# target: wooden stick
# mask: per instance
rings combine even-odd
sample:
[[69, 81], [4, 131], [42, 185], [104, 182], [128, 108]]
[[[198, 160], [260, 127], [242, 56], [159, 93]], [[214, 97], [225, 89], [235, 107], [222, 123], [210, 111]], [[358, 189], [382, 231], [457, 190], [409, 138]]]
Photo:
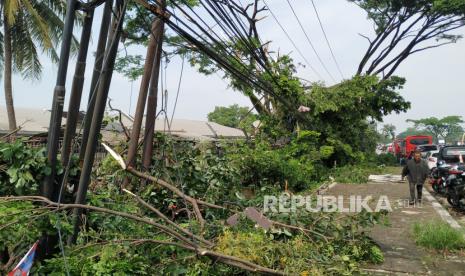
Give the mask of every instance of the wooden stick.
[[219, 252], [213, 251], [200, 247], [198, 247], [189, 240], [172, 230], [163, 225], [154, 222], [146, 218], [140, 217], [127, 213], [117, 211], [105, 208], [88, 205], [78, 204], [63, 204], [51, 201], [47, 198], [40, 196], [15, 196], [13, 197], [0, 197], [0, 201], [4, 201], [8, 202], [15, 201], [29, 201], [42, 202], [52, 206], [56, 207], [55, 211], [79, 208], [115, 215], [151, 225], [157, 228], [161, 231], [182, 242], [183, 243], [178, 243], [174, 242], [148, 239], [133, 240], [139, 243], [146, 242], [176, 246], [188, 250], [196, 252], [199, 256], [206, 256], [213, 259], [228, 265], [234, 266], [249, 271], [269, 275], [285, 275], [285, 273], [264, 267], [261, 266], [240, 258], [223, 254]]
[[181, 227], [177, 224], [164, 215], [163, 213], [153, 206], [148, 203], [138, 196], [130, 191], [126, 189], [122, 190], [127, 193], [136, 199], [139, 203], [153, 212], [163, 220], [178, 230], [182, 232], [190, 237], [202, 242], [210, 247], [214, 246], [214, 244], [213, 243], [198, 236]]

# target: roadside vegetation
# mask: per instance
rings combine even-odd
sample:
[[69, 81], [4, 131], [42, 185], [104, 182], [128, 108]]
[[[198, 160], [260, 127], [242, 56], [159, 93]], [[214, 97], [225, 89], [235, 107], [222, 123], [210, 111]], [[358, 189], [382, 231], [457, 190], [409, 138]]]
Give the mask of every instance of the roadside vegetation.
[[[352, 274], [359, 270], [361, 264], [383, 262], [381, 250], [364, 234], [363, 229], [382, 222], [383, 215], [376, 213], [362, 213], [335, 219], [337, 214], [323, 213], [312, 213], [302, 210], [295, 213], [266, 214], [268, 218], [288, 226], [277, 225], [267, 230], [258, 226], [241, 214], [235, 227], [224, 222], [235, 212], [202, 207], [202, 213], [207, 223], [202, 229], [185, 200], [158, 186], [147, 183], [141, 186], [141, 179], [131, 176], [130, 190], [140, 195], [142, 200], [161, 211], [180, 227], [195, 234], [200, 235], [214, 244], [209, 250], [246, 260], [258, 265], [286, 273], [302, 273], [310, 275], [337, 274]], [[322, 154], [316, 146], [310, 146], [308, 134], [304, 132], [297, 136], [287, 145], [276, 148], [265, 142], [194, 143], [174, 140], [162, 135], [157, 136], [157, 151], [154, 157], [154, 169], [150, 174], [173, 183], [187, 195], [237, 211], [251, 206], [262, 209], [264, 195], [279, 195], [286, 190], [297, 193], [318, 188], [320, 184], [328, 179], [330, 171], [324, 166], [327, 155]], [[244, 270], [219, 262], [212, 262], [210, 257], [199, 257], [196, 253], [173, 244], [157, 244], [156, 241], [172, 242], [172, 238], [149, 225], [116, 215], [90, 210], [76, 245], [64, 246], [65, 260], [58, 249], [55, 256], [41, 261], [34, 268], [35, 272], [50, 275], [60, 275], [67, 269], [71, 275], [93, 274], [102, 275], [117, 273], [136, 275], [152, 274], [219, 275], [241, 274]], [[72, 233], [72, 223], [69, 214], [48, 208], [39, 208], [40, 204], [33, 201], [16, 201], [3, 197], [0, 201], [0, 226], [0, 240], [2, 271], [7, 272], [34, 241], [45, 233], [53, 233], [59, 228], [64, 239]], [[36, 194], [42, 178], [49, 172], [42, 149], [31, 149], [18, 139], [15, 143], [0, 143], [0, 178], [2, 182], [1, 195], [31, 196]], [[131, 196], [121, 190], [124, 177], [128, 176], [111, 157], [107, 156], [96, 171], [95, 179], [89, 192], [89, 205], [152, 219], [155, 215]], [[34, 173], [32, 177], [23, 173], [24, 168]], [[73, 165], [73, 174], [79, 171]]]
[[[337, 217], [335, 213], [298, 211], [266, 214], [269, 226], [259, 226], [244, 215], [248, 206], [262, 211], [265, 195], [312, 193], [332, 178], [339, 182], [365, 183], [369, 174], [379, 173], [395, 163], [390, 155], [374, 156], [379, 137], [375, 126], [387, 115], [407, 111], [412, 105], [399, 94], [407, 80], [394, 74], [399, 65], [413, 53], [457, 41], [461, 37], [450, 32], [464, 25], [465, 4], [464, 0], [447, 1], [394, 1], [350, 0], [366, 12], [376, 31], [354, 75], [331, 86], [321, 82], [306, 82], [297, 76], [297, 63], [288, 55], [275, 54], [279, 48], [261, 41], [257, 25], [266, 10], [259, 0], [244, 8], [234, 1], [216, 1], [216, 5], [229, 4], [229, 12], [241, 17], [241, 30], [249, 29], [245, 37], [228, 34], [227, 41], [207, 40], [199, 46], [169, 31], [164, 34], [163, 59], [168, 63], [171, 57], [180, 56], [204, 75], [219, 73], [232, 89], [247, 96], [255, 110], [253, 114], [240, 107], [219, 108], [210, 114], [209, 119], [241, 127], [253, 140], [204, 143], [176, 140], [166, 135], [157, 135], [153, 141], [155, 151], [148, 170], [142, 172], [139, 160], [129, 166], [114, 159], [127, 154], [128, 142], [110, 146], [116, 153], [95, 165], [89, 189], [85, 188], [87, 204], [73, 205], [79, 169], [76, 159], [67, 170], [58, 166], [53, 199], [58, 190], [62, 201], [55, 202], [40, 196], [42, 180], [53, 170], [46, 162], [45, 149], [32, 149], [22, 140], [0, 143], [0, 273], [8, 273], [35, 241], [45, 236], [53, 246], [38, 256], [32, 272], [44, 275], [134, 275], [249, 275], [258, 274], [347, 275], [358, 274], [365, 263], [380, 263], [384, 259], [381, 250], [365, 233], [368, 228], [383, 221], [383, 214], [365, 212]], [[3, 48], [4, 52], [5, 80], [11, 80], [11, 68], [37, 76], [41, 69], [34, 51], [22, 51], [23, 47], [35, 48], [36, 41], [55, 58], [54, 45], [60, 38], [61, 21], [36, 18], [33, 23], [16, 1], [0, 1], [4, 14]], [[154, 13], [130, 1], [124, 23], [125, 53], [133, 46], [146, 46], [151, 35], [151, 23], [155, 18]], [[128, 54], [118, 60], [116, 70], [134, 80], [140, 78], [143, 57]], [[9, 49], [15, 43], [8, 41], [9, 34], [22, 17], [35, 33], [22, 44], [22, 33], [14, 33], [21, 50]], [[40, 7], [48, 6], [58, 9], [54, 14], [64, 14], [63, 1], [44, 1], [22, 1]], [[175, 7], [197, 7], [200, 1], [169, 1]], [[7, 100], [11, 131], [16, 129], [12, 100]], [[12, 85], [5, 82], [6, 98], [12, 98]], [[72, 209], [84, 210], [82, 216], [73, 215]], [[249, 127], [252, 121], [259, 121], [259, 127]], [[83, 223], [74, 229], [74, 219]], [[61, 185], [63, 174], [70, 180]], [[218, 20], [233, 22], [222, 15]], [[421, 237], [433, 234], [419, 232]], [[46, 32], [52, 39], [44, 40]], [[394, 130], [386, 128], [385, 135]], [[456, 248], [458, 242], [447, 246]]]
[[464, 232], [461, 230], [452, 228], [450, 225], [445, 222], [439, 221], [430, 221], [426, 222], [418, 222], [414, 224], [413, 229], [413, 233], [416, 243], [419, 245], [429, 249], [433, 249], [443, 251], [454, 251], [461, 250], [465, 248], [465, 243]]

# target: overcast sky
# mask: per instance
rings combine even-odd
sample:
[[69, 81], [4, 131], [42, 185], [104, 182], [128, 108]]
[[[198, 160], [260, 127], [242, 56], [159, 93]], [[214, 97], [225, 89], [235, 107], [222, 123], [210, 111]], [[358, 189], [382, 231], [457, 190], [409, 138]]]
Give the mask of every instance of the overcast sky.
[[[399, 131], [410, 125], [404, 121], [432, 116], [465, 115], [465, 41], [461, 39], [458, 43], [416, 54], [410, 57], [399, 68], [395, 74], [407, 78], [407, 83], [401, 94], [412, 103], [412, 107], [407, 113], [387, 116], [384, 121], [396, 125]], [[357, 34], [373, 35], [372, 24], [367, 20], [364, 11], [345, 0], [314, 0], [330, 41], [345, 78], [349, 78], [354, 74], [360, 60], [367, 47], [367, 41]], [[227, 88], [227, 83], [219, 75], [203, 76], [186, 64], [182, 80], [180, 93], [175, 118], [206, 120], [207, 113], [213, 110], [215, 106], [226, 106], [236, 103], [243, 106], [251, 106], [247, 98], [238, 93]], [[40, 81], [24, 81], [18, 76], [14, 76], [13, 83], [15, 105], [19, 107], [51, 108], [53, 91], [56, 79], [57, 67], [44, 57], [41, 60], [44, 67], [43, 75]], [[285, 0], [266, 0], [269, 5], [307, 59], [322, 76], [327, 84], [333, 83], [318, 61]], [[291, 0], [292, 4], [323, 61], [338, 82], [340, 78], [325, 42], [313, 10], [310, 0]], [[121, 75], [114, 73], [110, 93], [115, 106], [133, 114], [139, 87], [139, 81], [131, 82]], [[271, 50], [286, 54], [290, 53], [296, 62], [305, 63], [270, 15], [258, 24], [263, 41], [272, 41]], [[181, 60], [173, 59], [168, 65], [166, 71], [166, 81], [168, 93], [168, 106], [171, 113], [177, 88], [181, 65]], [[96, 12], [90, 51], [95, 51], [101, 13], [100, 7]], [[88, 90], [93, 63], [93, 55], [89, 55], [84, 91], [83, 102], [87, 102]], [[298, 72], [299, 77], [314, 81], [320, 80], [309, 68], [299, 67]], [[75, 63], [72, 59], [68, 72], [67, 94], [70, 90]], [[142, 50], [128, 49], [134, 53], [145, 54]], [[4, 96], [0, 101], [0, 108], [4, 108]], [[65, 102], [66, 110], [69, 97], [68, 93]], [[120, 54], [124, 54], [124, 50], [121, 46]], [[78, 29], [75, 36], [80, 36]], [[465, 33], [463, 28], [460, 33]]]

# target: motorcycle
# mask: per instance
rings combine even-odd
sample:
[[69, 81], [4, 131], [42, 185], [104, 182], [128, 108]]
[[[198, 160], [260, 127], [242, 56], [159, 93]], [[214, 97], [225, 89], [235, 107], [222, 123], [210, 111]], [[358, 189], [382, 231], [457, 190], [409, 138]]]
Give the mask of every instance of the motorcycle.
[[446, 181], [449, 175], [449, 172], [452, 166], [448, 164], [444, 163], [442, 163], [437, 167], [432, 169], [431, 171], [431, 175], [430, 182], [434, 191], [439, 194], [445, 195], [447, 190], [447, 181]]
[[446, 180], [446, 192], [447, 200], [451, 206], [461, 211], [465, 211], [465, 167], [462, 163], [461, 165], [456, 165], [449, 169], [449, 174]]

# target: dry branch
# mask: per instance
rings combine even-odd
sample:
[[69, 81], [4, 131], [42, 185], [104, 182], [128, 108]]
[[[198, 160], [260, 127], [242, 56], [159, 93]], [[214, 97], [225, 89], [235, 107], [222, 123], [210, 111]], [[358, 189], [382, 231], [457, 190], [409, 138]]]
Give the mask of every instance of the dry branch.
[[183, 233], [190, 237], [195, 239], [205, 244], [210, 247], [214, 245], [213, 243], [198, 236], [181, 227], [164, 215], [163, 213], [153, 206], [149, 204], [141, 198], [135, 194], [129, 191], [130, 190], [123, 189], [123, 191], [131, 195], [132, 196], [142, 205], [153, 212], [164, 221]]
[[12, 197], [0, 197], [0, 202], [25, 201], [40, 202], [52, 207], [55, 207], [54, 211], [80, 208], [107, 214], [115, 215], [151, 225], [180, 242], [176, 242], [148, 239], [132, 240], [136, 244], [147, 242], [159, 244], [175, 246], [195, 252], [200, 256], [205, 256], [219, 262], [253, 272], [270, 275], [285, 275], [285, 273], [257, 265], [246, 260], [214, 251], [198, 246], [190, 240], [181, 235], [175, 231], [163, 225], [154, 222], [150, 219], [123, 212], [113, 210], [105, 208], [88, 205], [76, 204], [64, 204], [51, 201], [47, 198], [39, 196], [16, 196]]
[[[122, 168], [135, 176], [145, 179], [158, 184], [163, 187], [171, 191], [180, 197], [191, 203], [194, 208], [194, 211], [203, 228], [202, 220], [204, 224], [205, 222], [201, 214], [200, 210], [198, 206], [201, 205], [212, 208], [230, 211], [232, 213], [240, 213], [237, 211], [233, 210], [226, 207], [210, 203], [197, 199], [191, 197], [185, 194], [180, 190], [173, 185], [165, 181], [150, 175], [146, 173], [141, 172], [131, 167], [126, 167], [125, 163], [122, 157], [119, 155], [108, 146], [104, 144], [103, 145], [105, 148], [118, 162]], [[321, 237], [327, 241], [329, 237], [327, 237], [322, 234], [315, 231], [295, 226], [290, 225], [275, 221], [271, 220], [270, 221], [273, 225], [293, 230], [297, 230], [305, 233], [309, 233], [317, 235]], [[147, 207], [148, 203], [147, 205], [143, 204]], [[137, 196], [133, 194], [133, 196]]]

